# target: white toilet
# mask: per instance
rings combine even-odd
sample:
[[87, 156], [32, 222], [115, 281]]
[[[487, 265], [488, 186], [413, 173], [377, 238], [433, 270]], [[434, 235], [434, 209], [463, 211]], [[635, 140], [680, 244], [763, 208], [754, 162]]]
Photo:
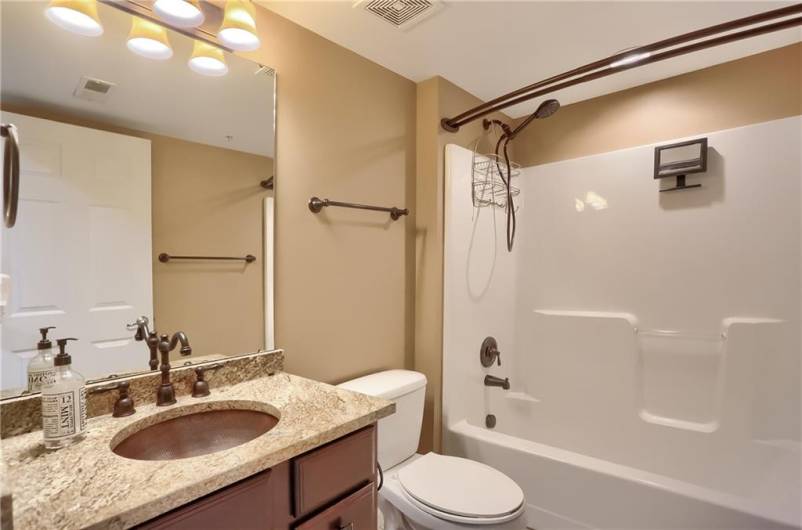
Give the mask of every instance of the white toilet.
[[383, 470], [384, 482], [379, 494], [380, 519], [385, 530], [455, 530], [480, 527], [504, 530], [524, 530], [526, 526], [524, 515], [525, 505], [523, 491], [514, 481], [499, 471], [487, 465], [467, 459], [430, 453], [422, 455], [416, 453], [422, 424], [426, 378], [421, 373], [405, 370], [388, 370], [342, 383], [339, 387], [396, 402], [396, 413], [378, 422], [378, 461]]

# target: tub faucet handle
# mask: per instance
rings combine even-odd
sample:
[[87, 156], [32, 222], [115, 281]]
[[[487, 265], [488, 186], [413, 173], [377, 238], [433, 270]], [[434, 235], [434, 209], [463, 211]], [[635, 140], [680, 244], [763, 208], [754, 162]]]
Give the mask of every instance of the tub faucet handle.
[[495, 361], [499, 367], [501, 365], [500, 357], [501, 353], [498, 349], [498, 344], [495, 338], [490, 335], [483, 340], [480, 352], [480, 361], [483, 367], [491, 367]]

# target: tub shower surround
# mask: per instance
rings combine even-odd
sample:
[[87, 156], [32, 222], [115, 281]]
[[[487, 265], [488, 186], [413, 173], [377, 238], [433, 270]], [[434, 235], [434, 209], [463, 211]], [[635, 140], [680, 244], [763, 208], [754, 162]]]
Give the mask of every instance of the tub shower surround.
[[[523, 169], [519, 182], [518, 238], [512, 254], [503, 246], [503, 210], [471, 206], [471, 151], [447, 146], [445, 242], [444, 355], [444, 439], [447, 452], [486, 462], [517, 480], [526, 493], [530, 523], [535, 528], [799, 529], [801, 524], [800, 429], [800, 224], [802, 118], [794, 117], [696, 136], [709, 137], [708, 172], [687, 178], [701, 188], [663, 193], [652, 175], [655, 144]], [[486, 336], [494, 336], [504, 357], [501, 366], [482, 367], [479, 349]], [[510, 391], [481, 385], [487, 374], [510, 378]], [[495, 420], [493, 429], [485, 426], [488, 414]]]

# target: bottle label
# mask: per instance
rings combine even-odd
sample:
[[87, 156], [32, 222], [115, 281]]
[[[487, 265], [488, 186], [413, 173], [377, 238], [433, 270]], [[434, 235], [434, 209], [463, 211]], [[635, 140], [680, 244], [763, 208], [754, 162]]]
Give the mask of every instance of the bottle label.
[[71, 437], [80, 434], [86, 430], [86, 395], [85, 388], [83, 388], [57, 393], [49, 393], [42, 396], [42, 413], [44, 437], [47, 440], [56, 440]]
[[52, 368], [47, 370], [35, 371], [28, 371], [28, 392], [39, 392], [43, 387], [55, 383], [55, 372]]

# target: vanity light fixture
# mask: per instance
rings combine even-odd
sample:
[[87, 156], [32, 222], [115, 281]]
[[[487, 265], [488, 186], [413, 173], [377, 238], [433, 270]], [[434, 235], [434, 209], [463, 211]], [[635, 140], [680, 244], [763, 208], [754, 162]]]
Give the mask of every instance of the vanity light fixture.
[[97, 10], [97, 0], [52, 0], [45, 11], [47, 18], [56, 25], [71, 32], [85, 36], [99, 36], [103, 34], [103, 28], [100, 22]]
[[192, 55], [188, 63], [189, 68], [198, 74], [216, 77], [227, 75], [228, 69], [224, 54], [222, 50], [203, 41], [195, 40]]
[[259, 48], [260, 42], [256, 29], [255, 16], [255, 9], [251, 0], [227, 0], [224, 11], [224, 17], [217, 36], [227, 47], [239, 51], [252, 51]]
[[198, 27], [204, 22], [205, 18], [204, 14], [200, 6], [199, 0], [156, 0], [153, 6], [153, 11], [163, 20], [176, 27], [187, 28]]
[[169, 43], [166, 30], [163, 26], [145, 19], [137, 17], [133, 17], [131, 30], [128, 37], [127, 44], [128, 49], [137, 54], [150, 59], [163, 60], [169, 59], [173, 55], [173, 51]]

